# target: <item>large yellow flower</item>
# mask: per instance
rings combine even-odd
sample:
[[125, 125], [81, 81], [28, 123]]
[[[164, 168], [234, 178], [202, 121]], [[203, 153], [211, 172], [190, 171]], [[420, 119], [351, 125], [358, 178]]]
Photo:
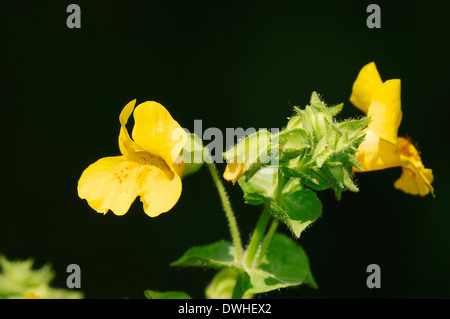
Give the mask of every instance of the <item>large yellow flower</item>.
[[[171, 209], [176, 203], [180, 197], [182, 188], [181, 177], [184, 167], [180, 154], [187, 139], [186, 133], [163, 106], [157, 102], [149, 101], [140, 104], [134, 109], [136, 100], [133, 100], [124, 107], [119, 117], [121, 127], [119, 137], [119, 147], [122, 155], [102, 158], [89, 166], [82, 174], [78, 183], [78, 194], [80, 198], [85, 199], [92, 208], [98, 212], [105, 214], [110, 210], [117, 215], [124, 215], [138, 196], [143, 203], [145, 213], [151, 217], [155, 217]], [[134, 110], [134, 126], [131, 139], [125, 125]]]
[[363, 67], [353, 85], [350, 101], [358, 108], [369, 116], [371, 120], [365, 131], [366, 135], [365, 139], [358, 149], [356, 156], [364, 171], [372, 171], [395, 167], [402, 167], [402, 173], [399, 179], [394, 183], [395, 187], [409, 194], [424, 196], [430, 192], [434, 197], [434, 191], [431, 185], [433, 178], [432, 170], [424, 167], [419, 154], [415, 147], [408, 139], [396, 136], [402, 119], [401, 102], [400, 94], [401, 90], [401, 80], [393, 79], [383, 82], [373, 61]]

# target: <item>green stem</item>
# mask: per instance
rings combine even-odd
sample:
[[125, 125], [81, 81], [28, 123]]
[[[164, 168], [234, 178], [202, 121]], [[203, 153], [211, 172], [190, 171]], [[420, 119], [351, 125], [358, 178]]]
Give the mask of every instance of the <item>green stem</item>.
[[260, 252], [259, 252], [257, 260], [255, 262], [254, 267], [257, 267], [266, 253], [269, 246], [276, 231], [279, 222], [279, 218], [274, 218], [262, 244]]
[[208, 161], [204, 160], [207, 166], [217, 189], [223, 205], [224, 210], [226, 214], [230, 228], [232, 238], [233, 242], [236, 252], [236, 257], [238, 262], [242, 262], [242, 245], [238, 228], [235, 216], [228, 198], [224, 185], [220, 179], [216, 168], [211, 157], [207, 148], [205, 148], [205, 156], [208, 156]]
[[265, 208], [258, 221], [252, 236], [246, 252], [245, 259], [245, 263], [247, 267], [251, 267], [253, 262], [254, 262], [255, 256], [261, 243], [263, 237], [269, 220], [271, 216], [270, 212]]

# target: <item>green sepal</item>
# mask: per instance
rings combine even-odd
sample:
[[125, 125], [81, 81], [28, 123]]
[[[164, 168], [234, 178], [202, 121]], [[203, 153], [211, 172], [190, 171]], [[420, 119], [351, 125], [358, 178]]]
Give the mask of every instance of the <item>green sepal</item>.
[[318, 174], [317, 169], [310, 168], [298, 169], [294, 169], [287, 167], [281, 167], [282, 172], [287, 176], [292, 177], [300, 178], [302, 184], [316, 191], [320, 191], [331, 188], [331, 185], [324, 180], [323, 177]]
[[274, 198], [278, 192], [279, 178], [279, 173], [277, 168], [271, 167], [263, 167], [257, 171], [249, 180], [241, 179], [240, 178], [238, 182], [240, 186], [244, 193], [244, 199], [247, 204], [254, 205], [264, 204], [264, 198]]
[[182, 178], [183, 178], [198, 171], [202, 166], [204, 162], [204, 148], [200, 137], [193, 133], [189, 133], [187, 141], [183, 148], [183, 160], [185, 164], [183, 173]]
[[343, 103], [339, 104], [335, 106], [328, 107], [320, 98], [317, 92], [313, 92], [311, 96], [310, 103], [310, 105], [320, 112], [324, 112], [327, 116], [330, 119], [335, 116], [341, 111], [343, 107]]
[[317, 144], [312, 155], [312, 161], [314, 161], [318, 168], [321, 168], [327, 159], [334, 153], [333, 149], [329, 146], [326, 135], [325, 137], [324, 135]]
[[174, 291], [162, 292], [151, 290], [145, 290], [144, 292], [144, 296], [148, 299], [192, 299], [190, 295], [181, 291]]
[[300, 155], [302, 151], [306, 148], [310, 148], [308, 140], [308, 135], [306, 131], [300, 128], [296, 128], [282, 131], [278, 136], [281, 154], [283, 155], [283, 159], [286, 158], [291, 159], [289, 158], [294, 158]]
[[348, 120], [337, 124], [338, 129], [344, 132], [350, 133], [351, 135], [356, 134], [357, 134], [368, 125], [371, 119], [370, 117], [364, 117], [366, 118], [358, 119]]
[[352, 180], [350, 174], [343, 165], [339, 166], [332, 166], [324, 168], [320, 171], [323, 177], [332, 187], [335, 193], [336, 199], [340, 200], [342, 192], [347, 189], [354, 192], [358, 192], [359, 191], [357, 187]]
[[301, 128], [302, 124], [301, 117], [299, 115], [295, 115], [290, 118], [289, 119], [288, 123], [286, 127], [286, 130], [291, 130], [297, 128]]
[[224, 158], [227, 162], [236, 162], [244, 163], [244, 169], [245, 173], [243, 178], [247, 180], [253, 176], [253, 175], [263, 164], [268, 162], [273, 156], [277, 156], [276, 149], [272, 149], [271, 133], [266, 130], [260, 130], [248, 136], [242, 140], [232, 148], [222, 154]]

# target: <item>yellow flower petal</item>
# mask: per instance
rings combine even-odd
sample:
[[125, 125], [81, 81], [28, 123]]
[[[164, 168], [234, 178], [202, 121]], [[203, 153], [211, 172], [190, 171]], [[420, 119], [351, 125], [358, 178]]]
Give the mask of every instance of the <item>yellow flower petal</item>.
[[402, 169], [402, 174], [399, 179], [395, 182], [394, 186], [399, 189], [409, 194], [424, 196], [430, 193], [434, 196], [434, 189], [431, 185], [433, 178], [432, 170], [425, 168], [417, 150], [411, 142], [405, 138], [398, 138], [398, 146], [396, 152], [400, 155], [403, 171]]
[[42, 299], [33, 292], [29, 292], [28, 294], [24, 296], [24, 299]]
[[143, 166], [133, 161], [129, 161], [123, 156], [103, 158], [90, 165], [82, 174], [78, 183], [78, 194], [80, 198], [86, 199], [88, 203], [95, 211], [105, 214], [111, 209], [115, 215], [124, 215], [128, 210], [140, 192], [139, 182]]
[[143, 186], [141, 200], [143, 203], [143, 207], [146, 214], [151, 217], [155, 217], [170, 210], [178, 201], [182, 191], [182, 183], [179, 175], [175, 174], [170, 178], [165, 174], [166, 172], [152, 168], [147, 171], [147, 180], [152, 180], [144, 185]]
[[119, 146], [121, 153], [125, 156], [131, 156], [137, 151], [143, 151], [143, 149], [134, 142], [130, 137], [126, 127], [127, 122], [135, 107], [136, 99], [130, 102], [125, 106], [121, 112], [119, 117], [119, 121], [121, 125], [119, 136]]
[[397, 143], [397, 135], [402, 116], [400, 90], [401, 92], [401, 81], [397, 79], [388, 80], [379, 87], [374, 94], [367, 114], [371, 119], [371, 120], [368, 126], [371, 130], [381, 138], [395, 144]]
[[413, 195], [417, 195], [424, 196], [431, 192], [434, 198], [434, 190], [430, 183], [433, 179], [432, 169], [425, 169], [421, 170], [417, 169], [413, 164], [410, 169], [405, 167], [402, 168], [402, 173], [399, 179], [394, 183], [394, 187], [407, 193]]
[[352, 92], [350, 100], [354, 105], [362, 111], [367, 114], [373, 96], [375, 92], [383, 83], [374, 62], [371, 62], [363, 67], [359, 73], [353, 85]]
[[230, 181], [234, 184], [241, 176], [245, 174], [246, 170], [245, 169], [245, 163], [235, 162], [229, 162], [226, 167], [224, 172], [223, 177], [225, 180]]
[[123, 215], [127, 212], [137, 196], [141, 196], [141, 200], [145, 199], [144, 205], [144, 209], [148, 215], [153, 217], [168, 211], [175, 205], [179, 198], [181, 193], [181, 178], [169, 168], [163, 159], [153, 155], [141, 153], [139, 161], [133, 161], [128, 159], [124, 156], [110, 157], [102, 158], [88, 167], [83, 173], [78, 184], [78, 193], [80, 198], [86, 199], [89, 205], [95, 210], [100, 213], [106, 214], [109, 210], [113, 211], [115, 215]]
[[400, 137], [399, 136], [398, 140], [396, 152], [397, 153], [406, 157], [417, 166], [423, 166], [419, 153], [412, 143], [406, 138]]
[[355, 153], [358, 162], [365, 171], [371, 171], [380, 170], [393, 167], [401, 166], [400, 155], [396, 153], [397, 145], [393, 144], [390, 142], [381, 138], [370, 129], [363, 130], [366, 134], [364, 141], [360, 145], [356, 154]]
[[187, 134], [162, 105], [153, 101], [148, 101], [138, 105], [134, 111], [134, 115], [135, 125], [132, 132], [133, 140], [147, 152], [157, 155], [164, 159], [171, 169], [175, 164], [180, 161], [180, 153], [187, 140]]

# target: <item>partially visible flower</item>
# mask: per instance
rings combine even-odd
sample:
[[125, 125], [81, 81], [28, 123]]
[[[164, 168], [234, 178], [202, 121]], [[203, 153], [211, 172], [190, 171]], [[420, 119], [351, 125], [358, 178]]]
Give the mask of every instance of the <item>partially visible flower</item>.
[[234, 184], [238, 181], [241, 176], [243, 176], [246, 172], [245, 163], [241, 163], [236, 161], [237, 162], [229, 162], [226, 167], [224, 172], [223, 177], [225, 180], [230, 181]]
[[424, 196], [430, 193], [434, 196], [434, 190], [431, 184], [433, 180], [432, 170], [424, 167], [419, 154], [415, 147], [408, 139], [397, 136], [398, 128], [401, 122], [402, 117], [400, 93], [401, 89], [401, 83], [399, 79], [393, 79], [382, 82], [374, 61], [363, 67], [353, 85], [350, 101], [371, 119], [368, 126], [364, 131], [366, 135], [365, 140], [360, 145], [356, 154], [357, 159], [364, 171], [372, 171], [396, 167], [402, 167], [402, 173], [399, 179], [394, 183], [394, 187], [409, 194]]
[[25, 295], [24, 299], [42, 299], [38, 296], [33, 292], [30, 292], [26, 295]]
[[[122, 155], [102, 158], [89, 166], [82, 174], [78, 183], [78, 194], [80, 198], [85, 199], [92, 208], [98, 212], [105, 214], [110, 210], [117, 215], [124, 215], [138, 196], [143, 203], [143, 207], [146, 214], [152, 218], [170, 210], [176, 203], [181, 195], [182, 187], [181, 176], [185, 167], [180, 155], [187, 138], [186, 133], [161, 104], [153, 101], [148, 101], [140, 104], [135, 108], [136, 99], [124, 106], [119, 118], [121, 126], [119, 137], [119, 147]], [[126, 124], [134, 109], [134, 127], [132, 131], [132, 140], [127, 130]]]
[[25, 260], [9, 260], [4, 256], [0, 254], [0, 299], [80, 299], [85, 296], [81, 291], [68, 289], [54, 288], [51, 283], [56, 275], [50, 264], [45, 264], [40, 268], [34, 269], [34, 261], [31, 257]]

